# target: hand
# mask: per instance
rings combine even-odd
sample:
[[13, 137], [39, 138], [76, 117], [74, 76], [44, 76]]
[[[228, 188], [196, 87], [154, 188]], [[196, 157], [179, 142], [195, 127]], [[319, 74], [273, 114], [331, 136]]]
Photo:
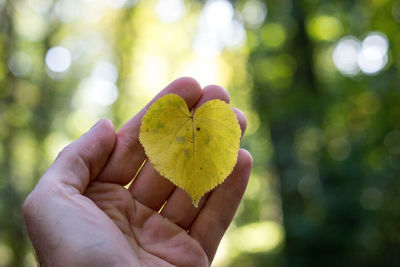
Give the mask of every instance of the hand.
[[[24, 206], [24, 212], [27, 229], [41, 265], [46, 266], [204, 266], [210, 265], [223, 235], [231, 222], [245, 190], [252, 165], [251, 155], [245, 150], [239, 150], [238, 161], [233, 172], [223, 183], [203, 198], [198, 208], [194, 208], [188, 195], [157, 173], [147, 160], [127, 190], [124, 186], [132, 180], [146, 158], [138, 139], [141, 120], [147, 109], [156, 99], [167, 93], [176, 93], [185, 99], [189, 107], [197, 108], [206, 101], [217, 98], [229, 102], [229, 95], [219, 86], [207, 86], [203, 91], [195, 80], [188, 78], [181, 78], [172, 83], [150, 102], [143, 110], [121, 127], [117, 135], [111, 122], [105, 119], [101, 120], [88, 132], [65, 148], [46, 172], [26, 200]], [[239, 111], [235, 110], [243, 132], [246, 126], [245, 116]]]

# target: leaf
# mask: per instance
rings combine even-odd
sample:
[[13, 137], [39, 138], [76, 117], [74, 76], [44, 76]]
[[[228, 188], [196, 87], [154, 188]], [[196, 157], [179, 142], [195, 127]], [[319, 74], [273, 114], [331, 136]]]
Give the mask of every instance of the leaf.
[[193, 204], [196, 208], [199, 201], [204, 194], [223, 182], [232, 171], [236, 163], [241, 133], [240, 127], [235, 114], [227, 103], [220, 100], [211, 100], [199, 107], [194, 113], [189, 111], [185, 101], [176, 94], [167, 94], [153, 103], [143, 118], [140, 130], [140, 141], [144, 148], [146, 154], [153, 166], [160, 174], [168, 179], [178, 187], [186, 191], [192, 199]]

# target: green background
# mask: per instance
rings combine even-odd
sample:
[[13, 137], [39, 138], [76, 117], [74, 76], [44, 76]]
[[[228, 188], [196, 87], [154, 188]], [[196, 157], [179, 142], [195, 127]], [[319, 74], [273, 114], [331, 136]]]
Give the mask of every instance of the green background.
[[121, 0], [0, 0], [0, 266], [35, 266], [35, 258], [23, 225], [22, 206], [24, 199], [63, 146], [77, 138], [101, 117], [109, 117], [118, 128], [169, 82], [180, 76], [193, 76], [204, 86], [215, 83], [224, 86], [231, 93], [232, 105], [245, 111], [249, 126], [241, 144], [254, 156], [254, 167], [249, 185], [235, 220], [222, 242], [214, 262], [214, 266], [400, 266], [400, 96], [400, 0], [350, 0], [346, 1], [296, 0], [245, 1]]

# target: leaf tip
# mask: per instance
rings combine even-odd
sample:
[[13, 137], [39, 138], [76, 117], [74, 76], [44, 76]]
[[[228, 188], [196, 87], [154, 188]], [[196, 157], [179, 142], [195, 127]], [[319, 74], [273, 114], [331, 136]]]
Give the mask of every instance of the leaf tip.
[[192, 203], [195, 208], [198, 208], [199, 200], [192, 200]]

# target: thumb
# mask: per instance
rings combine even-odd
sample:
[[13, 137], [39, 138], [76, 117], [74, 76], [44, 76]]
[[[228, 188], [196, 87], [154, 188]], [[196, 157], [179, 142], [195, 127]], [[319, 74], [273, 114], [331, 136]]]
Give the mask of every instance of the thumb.
[[72, 186], [79, 190], [82, 194], [83, 193], [90, 181], [96, 177], [103, 168], [114, 147], [116, 136], [114, 127], [110, 120], [106, 119], [103, 119], [98, 122], [86, 133], [77, 140], [65, 147], [58, 155], [55, 161], [40, 180], [38, 185], [46, 187], [61, 183]]

